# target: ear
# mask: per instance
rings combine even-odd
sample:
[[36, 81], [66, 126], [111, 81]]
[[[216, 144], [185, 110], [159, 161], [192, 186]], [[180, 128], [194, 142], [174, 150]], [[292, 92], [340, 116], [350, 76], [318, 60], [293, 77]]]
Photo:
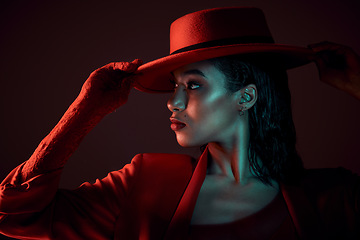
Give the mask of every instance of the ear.
[[239, 111], [244, 111], [249, 109], [252, 107], [253, 107], [257, 100], [258, 94], [257, 90], [256, 85], [252, 84], [250, 84], [241, 89], [236, 93], [236, 99], [237, 107]]

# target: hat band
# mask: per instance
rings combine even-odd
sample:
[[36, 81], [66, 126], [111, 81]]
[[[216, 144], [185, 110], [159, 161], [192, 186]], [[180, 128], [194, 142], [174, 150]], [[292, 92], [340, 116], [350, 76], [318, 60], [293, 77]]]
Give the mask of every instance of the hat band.
[[188, 51], [205, 48], [230, 45], [239, 44], [263, 43], [274, 43], [273, 37], [269, 36], [243, 36], [241, 37], [231, 38], [215, 40], [199, 43], [184, 47], [177, 50], [169, 54], [171, 55]]

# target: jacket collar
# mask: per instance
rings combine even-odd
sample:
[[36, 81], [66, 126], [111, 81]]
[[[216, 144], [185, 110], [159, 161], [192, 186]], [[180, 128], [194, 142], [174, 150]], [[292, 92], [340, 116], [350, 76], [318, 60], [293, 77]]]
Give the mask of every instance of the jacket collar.
[[188, 235], [191, 220], [199, 192], [206, 176], [207, 165], [208, 157], [208, 149], [207, 147], [198, 160], [196, 167], [183, 195], [179, 202], [178, 206], [170, 222], [169, 226], [165, 235], [165, 239], [169, 239], [173, 240], [178, 239], [186, 239]]
[[[171, 220], [165, 235], [165, 239], [169, 239], [173, 240], [178, 239], [186, 239], [188, 235], [192, 216], [200, 190], [206, 176], [208, 157], [209, 152], [207, 147], [198, 160], [197, 164], [185, 190], [180, 200], [176, 210]], [[323, 239], [325, 232], [320, 220], [301, 185], [288, 185], [280, 183], [281, 192], [294, 225], [297, 233], [301, 239]]]

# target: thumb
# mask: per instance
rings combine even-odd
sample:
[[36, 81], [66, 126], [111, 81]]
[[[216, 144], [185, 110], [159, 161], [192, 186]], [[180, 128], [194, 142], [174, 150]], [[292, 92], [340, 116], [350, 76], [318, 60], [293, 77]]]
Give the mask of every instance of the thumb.
[[113, 70], [120, 70], [129, 73], [131, 73], [137, 70], [138, 67], [143, 64], [142, 60], [138, 59], [133, 60], [135, 61], [129, 62], [114, 62]]
[[142, 65], [143, 63], [144, 62], [140, 59], [136, 59], [132, 61], [131, 64], [133, 64], [137, 66], [138, 67]]

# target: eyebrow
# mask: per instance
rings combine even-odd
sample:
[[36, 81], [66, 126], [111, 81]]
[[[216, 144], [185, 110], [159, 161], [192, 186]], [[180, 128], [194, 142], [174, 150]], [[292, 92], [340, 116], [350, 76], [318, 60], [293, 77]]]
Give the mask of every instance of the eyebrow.
[[203, 77], [206, 77], [204, 73], [197, 69], [191, 69], [189, 70], [188, 70], [182, 73], [182, 75], [188, 75], [192, 74], [199, 75]]

